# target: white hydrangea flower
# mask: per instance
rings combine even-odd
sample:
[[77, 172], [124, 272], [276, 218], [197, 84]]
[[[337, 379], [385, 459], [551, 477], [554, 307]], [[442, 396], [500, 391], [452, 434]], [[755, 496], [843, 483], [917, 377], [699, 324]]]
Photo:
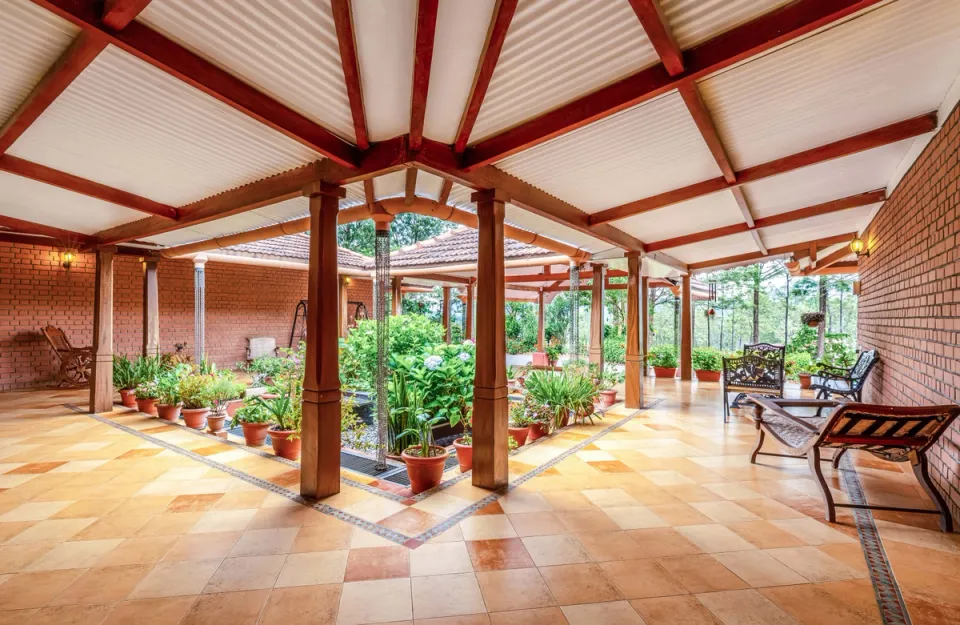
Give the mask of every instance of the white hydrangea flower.
[[466, 352], [460, 352], [458, 356], [462, 361], [466, 362], [470, 360], [470, 355]]
[[424, 362], [425, 366], [430, 370], [435, 370], [442, 366], [443, 362], [443, 358], [437, 355], [433, 355], [426, 358]]

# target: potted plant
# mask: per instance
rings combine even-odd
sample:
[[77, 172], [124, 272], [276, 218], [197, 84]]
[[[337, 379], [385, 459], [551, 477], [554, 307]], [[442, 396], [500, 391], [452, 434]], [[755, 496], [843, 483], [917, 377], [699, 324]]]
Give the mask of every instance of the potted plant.
[[662, 378], [671, 378], [675, 377], [678, 364], [676, 353], [672, 346], [666, 345], [652, 347], [646, 357], [646, 361], [654, 370], [655, 377]]
[[273, 422], [268, 429], [275, 455], [291, 460], [296, 460], [300, 457], [301, 445], [300, 437], [301, 431], [301, 419], [302, 415], [299, 402], [291, 398], [291, 395], [283, 395], [277, 398], [269, 400], [259, 399]]
[[617, 392], [614, 387], [618, 384], [624, 382], [624, 375], [619, 371], [608, 366], [597, 376], [597, 380], [601, 407], [605, 409], [610, 408], [616, 403]]
[[127, 356], [114, 354], [113, 359], [113, 369], [112, 373], [114, 386], [119, 392], [121, 399], [121, 403], [124, 407], [133, 408], [137, 406], [134, 391], [137, 384], [136, 375], [133, 364]]
[[406, 448], [401, 455], [405, 464], [413, 493], [418, 494], [436, 487], [440, 484], [444, 470], [444, 466], [449, 454], [446, 449], [433, 444], [433, 427], [443, 421], [443, 417], [431, 417], [426, 413], [420, 413], [413, 416], [409, 426], [402, 434], [412, 438], [417, 444]]
[[181, 407], [179, 389], [180, 378], [189, 373], [189, 365], [180, 364], [163, 372], [157, 382], [158, 389], [157, 412], [159, 417], [175, 423], [180, 417]]
[[468, 413], [463, 419], [464, 429], [464, 435], [452, 442], [456, 451], [456, 455], [461, 473], [465, 473], [472, 470], [472, 413]]
[[271, 424], [271, 416], [263, 402], [267, 401], [257, 397], [248, 398], [236, 413], [235, 420], [241, 424], [243, 431], [245, 442], [248, 446], [257, 447], [264, 445], [268, 429]]
[[692, 350], [691, 359], [698, 381], [703, 382], [719, 382], [722, 368], [722, 356], [719, 350], [709, 347], [700, 347]]
[[551, 426], [553, 422], [553, 413], [547, 406], [539, 404], [534, 401], [528, 396], [524, 401], [524, 408], [527, 415], [531, 422], [529, 427], [527, 440], [531, 442], [549, 435]]
[[212, 404], [210, 389], [214, 377], [208, 374], [192, 373], [183, 377], [179, 382], [178, 389], [182, 405], [181, 413], [185, 425], [194, 429], [203, 429]]
[[530, 427], [534, 421], [527, 413], [525, 407], [522, 403], [517, 402], [511, 405], [508, 429], [510, 437], [516, 442], [517, 447], [522, 447], [525, 443], [529, 434]]
[[562, 344], [554, 338], [545, 348], [546, 357], [551, 367], [555, 366], [562, 352]]
[[158, 382], [155, 380], [141, 381], [135, 388], [136, 404], [138, 411], [153, 416], [158, 416], [156, 405], [159, 395]]
[[809, 313], [805, 313], [801, 315], [801, 322], [806, 325], [812, 327], [817, 327], [825, 321], [825, 317], [824, 313], [816, 312], [811, 312]]
[[798, 351], [786, 354], [784, 363], [785, 373], [786, 377], [791, 380], [798, 380], [801, 389], [808, 389], [811, 383], [811, 377], [817, 368], [810, 354], [805, 351]]
[[234, 373], [228, 370], [223, 370], [212, 376], [209, 391], [209, 396], [214, 410], [207, 418], [210, 433], [225, 436], [224, 425], [228, 415], [229, 404], [245, 392], [245, 385], [237, 381]]
[[546, 407], [552, 416], [552, 421], [549, 426], [551, 430], [558, 430], [567, 425], [570, 415], [569, 394], [570, 386], [566, 371], [555, 372], [551, 371], [532, 371], [527, 381], [528, 398], [540, 405]]

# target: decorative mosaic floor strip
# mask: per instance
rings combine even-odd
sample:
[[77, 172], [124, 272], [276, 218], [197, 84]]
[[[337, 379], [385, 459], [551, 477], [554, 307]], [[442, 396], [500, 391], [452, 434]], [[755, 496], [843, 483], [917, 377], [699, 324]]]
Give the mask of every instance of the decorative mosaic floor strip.
[[[879, 609], [884, 625], [911, 625], [911, 620], [899, 587], [887, 557], [871, 511], [862, 509], [852, 509]], [[852, 503], [858, 505], [867, 504], [858, 475], [849, 456], [845, 456], [841, 461], [840, 473], [846, 491]]]

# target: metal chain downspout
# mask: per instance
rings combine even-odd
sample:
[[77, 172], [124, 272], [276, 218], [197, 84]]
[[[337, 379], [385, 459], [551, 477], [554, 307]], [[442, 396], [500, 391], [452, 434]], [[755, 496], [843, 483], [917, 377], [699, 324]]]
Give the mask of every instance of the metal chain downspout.
[[569, 342], [568, 353], [571, 361], [576, 361], [580, 359], [579, 348], [579, 299], [580, 277], [580, 265], [575, 263], [570, 265], [569, 278], [569, 305], [570, 309]]
[[388, 296], [391, 292], [390, 263], [390, 236], [389, 223], [377, 223], [375, 243], [375, 277], [374, 312], [377, 323], [376, 341], [377, 345], [375, 386], [377, 417], [377, 445], [376, 456], [378, 469], [384, 469], [388, 466], [386, 460], [387, 448], [389, 410], [387, 386], [389, 376], [388, 363], [389, 341], [389, 323], [390, 309], [388, 305]]

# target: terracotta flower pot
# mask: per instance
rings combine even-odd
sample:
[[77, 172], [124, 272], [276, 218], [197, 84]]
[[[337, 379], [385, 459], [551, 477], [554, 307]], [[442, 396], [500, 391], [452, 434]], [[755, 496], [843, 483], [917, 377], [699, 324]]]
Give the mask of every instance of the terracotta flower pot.
[[721, 372], [719, 371], [702, 370], [696, 369], [696, 375], [697, 379], [702, 382], [719, 382], [720, 380]]
[[811, 374], [805, 373], [798, 374], [800, 386], [801, 389], [809, 389], [811, 384]]
[[410, 479], [412, 493], [417, 494], [429, 490], [440, 484], [444, 470], [444, 465], [449, 455], [445, 448], [439, 447], [432, 448], [442, 453], [438, 455], [425, 458], [407, 452], [410, 451], [418, 451], [421, 447], [415, 446], [409, 448], [402, 453], [402, 458], [406, 464], [408, 475]]
[[613, 389], [605, 389], [599, 391], [600, 403], [603, 408], [610, 408], [616, 404], [617, 395], [617, 391]]
[[204, 428], [207, 417], [210, 412], [210, 408], [197, 408], [193, 409], [183, 408], [181, 414], [185, 425], [190, 428], [199, 430]]
[[676, 374], [677, 367], [660, 367], [654, 366], [653, 368], [655, 377], [660, 378], [674, 378]]
[[138, 398], [135, 400], [138, 411], [153, 416], [157, 416], [156, 402], [156, 398]]
[[456, 439], [453, 444], [456, 450], [456, 455], [461, 473], [465, 473], [472, 470], [472, 464], [473, 450], [472, 445], [465, 445], [460, 442], [463, 439]]
[[156, 407], [159, 418], [172, 422], [175, 422], [179, 420], [181, 410], [181, 406], [178, 404], [158, 404]]
[[226, 415], [233, 419], [235, 415], [238, 410], [243, 404], [244, 400], [242, 399], [229, 400], [231, 401], [226, 402]]
[[822, 323], [819, 321], [812, 320], [805, 323], [810, 327], [815, 328], [816, 328]]
[[530, 426], [517, 427], [509, 426], [508, 428], [510, 437], [515, 441], [518, 447], [524, 446], [529, 434]]
[[270, 423], [241, 423], [246, 445], [256, 447], [264, 445], [268, 430], [271, 425]]
[[121, 403], [123, 407], [132, 408], [137, 407], [136, 398], [134, 390], [130, 389], [120, 389], [119, 392], [121, 399]]
[[542, 423], [534, 422], [528, 429], [528, 440], [533, 441], [539, 439], [548, 435], [550, 433], [544, 427]]
[[215, 433], [224, 429], [224, 425], [227, 415], [225, 414], [216, 415], [216, 414], [207, 415], [207, 421], [208, 431], [211, 433]]
[[291, 441], [289, 437], [294, 434], [294, 430], [280, 430], [270, 429], [269, 432], [273, 448], [276, 455], [289, 460], [296, 460], [300, 457], [301, 447], [301, 441], [299, 437]]

